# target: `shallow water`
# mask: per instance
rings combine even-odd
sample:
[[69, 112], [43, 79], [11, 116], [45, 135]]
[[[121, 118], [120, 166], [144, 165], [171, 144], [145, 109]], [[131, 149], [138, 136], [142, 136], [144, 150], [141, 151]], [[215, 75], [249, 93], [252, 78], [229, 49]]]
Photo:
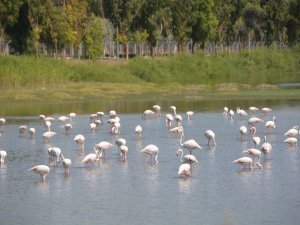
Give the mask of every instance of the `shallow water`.
[[[70, 135], [66, 135], [62, 126], [58, 121], [52, 123], [51, 129], [58, 133], [49, 143], [42, 143], [42, 134], [45, 130], [36, 116], [12, 116], [6, 114], [7, 123], [0, 139], [0, 147], [8, 152], [5, 164], [0, 168], [0, 224], [156, 224], [262, 224], [266, 225], [283, 224], [288, 225], [299, 224], [300, 218], [300, 172], [299, 147], [290, 147], [283, 141], [285, 132], [294, 125], [300, 125], [300, 104], [291, 102], [262, 102], [255, 106], [259, 107], [266, 106], [273, 108], [272, 112], [266, 116], [257, 112], [258, 117], [269, 120], [275, 115], [277, 119], [276, 129], [266, 131], [263, 124], [257, 124], [258, 136], [265, 136], [274, 148], [269, 159], [262, 158], [263, 169], [242, 169], [231, 161], [244, 156], [242, 150], [254, 146], [249, 134], [243, 142], [237, 140], [238, 130], [241, 125], [246, 125], [251, 113], [242, 120], [237, 116], [232, 120], [222, 115], [222, 110], [225, 105], [232, 107], [243, 106], [246, 110], [252, 102], [229, 102], [221, 102], [210, 108], [209, 103], [201, 104], [199, 102], [178, 104], [178, 113], [182, 114], [185, 131], [185, 139], [195, 139], [204, 149], [193, 152], [199, 162], [193, 165], [191, 177], [184, 179], [176, 174], [181, 163], [175, 153], [179, 145], [179, 136], [168, 132], [165, 122], [165, 114], [171, 104], [165, 104], [163, 115], [156, 119], [142, 120], [138, 105], [135, 112], [129, 112], [134, 105], [128, 105], [128, 111], [116, 107], [121, 121], [121, 135], [110, 135], [108, 123], [92, 134], [89, 129], [89, 114], [96, 111], [79, 113], [72, 123], [73, 127]], [[115, 146], [109, 150], [105, 158], [93, 166], [85, 167], [80, 163], [85, 155], [92, 152], [94, 144], [104, 140], [113, 143], [119, 137], [125, 138], [129, 149], [127, 162], [120, 160]], [[47, 149], [51, 146], [60, 147], [65, 156], [73, 161], [70, 173], [67, 177], [61, 164], [56, 167], [50, 164], [50, 172], [45, 182], [41, 183], [38, 175], [27, 170], [36, 164], [48, 164]], [[148, 144], [156, 144], [160, 150], [158, 165], [144, 160], [148, 157], [139, 151]], [[30, 127], [35, 127], [37, 134], [34, 139], [30, 139], [28, 133], [23, 137], [19, 137], [18, 128], [22, 123]], [[79, 146], [72, 140], [77, 133], [82, 133], [86, 137], [84, 154], [80, 155], [78, 151]], [[217, 146], [208, 147], [204, 132], [208, 129], [215, 131]], [[140, 140], [134, 136], [134, 127], [140, 123], [144, 130]], [[189, 110], [196, 110], [192, 121], [187, 121], [184, 113]], [[56, 110], [57, 114], [47, 114], [57, 118], [61, 111]]]

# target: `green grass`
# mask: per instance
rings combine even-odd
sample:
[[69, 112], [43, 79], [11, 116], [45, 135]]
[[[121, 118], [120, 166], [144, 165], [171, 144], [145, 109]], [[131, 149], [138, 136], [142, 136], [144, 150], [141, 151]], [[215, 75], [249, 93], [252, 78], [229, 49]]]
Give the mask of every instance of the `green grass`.
[[[160, 58], [136, 58], [126, 61], [103, 60], [99, 61], [57, 59], [46, 57], [18, 56], [0, 56], [0, 87], [2, 91], [0, 101], [14, 101], [56, 99], [61, 100], [83, 99], [103, 97], [113, 99], [128, 95], [141, 95], [145, 94], [170, 95], [174, 92], [183, 92], [187, 97], [212, 92], [211, 96], [220, 93], [225, 96], [230, 96], [241, 90], [249, 94], [255, 95], [267, 90], [260, 84], [272, 84], [270, 92], [279, 93], [276, 84], [284, 82], [300, 82], [300, 58], [299, 49], [277, 51], [270, 49], [258, 49], [250, 52], [246, 51], [232, 54], [205, 55], [200, 53], [194, 55], [188, 54], [179, 54], [172, 57]], [[251, 93], [252, 88], [260, 91]]]

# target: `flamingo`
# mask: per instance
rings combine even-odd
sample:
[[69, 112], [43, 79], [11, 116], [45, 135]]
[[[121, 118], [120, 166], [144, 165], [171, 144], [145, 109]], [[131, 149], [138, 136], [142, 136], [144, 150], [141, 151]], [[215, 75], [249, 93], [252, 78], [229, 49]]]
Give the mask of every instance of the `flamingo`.
[[171, 133], [177, 133], [181, 135], [182, 133], [183, 131], [184, 133], [184, 130], [182, 126], [183, 125], [179, 125], [179, 126], [172, 128], [169, 130]]
[[295, 137], [289, 137], [282, 142], [287, 143], [291, 146], [296, 146], [297, 144], [297, 138]]
[[116, 111], [114, 110], [110, 110], [109, 113], [109, 118], [115, 118], [117, 115]]
[[51, 121], [47, 120], [46, 122], [45, 120], [45, 126], [47, 127], [47, 131], [50, 132], [51, 130], [50, 129], [51, 125]]
[[233, 119], [234, 114], [235, 114], [233, 110], [231, 110], [229, 111], [230, 119]]
[[259, 145], [261, 140], [260, 137], [256, 136], [255, 137], [256, 131], [256, 127], [252, 127], [249, 129], [250, 133], [252, 133], [253, 136], [252, 139], [255, 146], [256, 147]]
[[64, 121], [71, 119], [69, 117], [65, 116], [61, 116], [57, 119], [61, 122], [66, 122]]
[[65, 174], [69, 174], [69, 169], [72, 163], [70, 159], [66, 158], [63, 157], [65, 156], [61, 153], [60, 155], [62, 160], [63, 166], [65, 170]]
[[84, 144], [85, 138], [82, 134], [78, 134], [74, 137], [74, 141], [78, 144], [80, 145], [80, 149], [79, 149], [81, 153], [84, 151]]
[[193, 115], [194, 115], [194, 112], [192, 111], [187, 111], [186, 114], [187, 116], [187, 120], [191, 120]]
[[98, 119], [97, 118], [94, 122], [96, 126], [96, 128], [101, 126], [100, 125], [104, 124], [102, 122], [102, 120]]
[[142, 153], [145, 153], [149, 155], [146, 159], [145, 161], [146, 161], [150, 158], [148, 157], [151, 157], [151, 161], [152, 161], [152, 157], [155, 156], [156, 165], [157, 164], [159, 163], [158, 159], [159, 149], [156, 145], [151, 144], [149, 145], [148, 145], [141, 150]]
[[44, 143], [46, 139], [47, 140], [50, 141], [51, 137], [52, 137], [57, 134], [57, 133], [50, 131], [46, 131], [48, 132], [44, 132], [43, 135], [43, 141]]
[[36, 134], [35, 128], [31, 127], [32, 128], [28, 128], [30, 129], [28, 130], [31, 138], [32, 140], [35, 136], [35, 132]]
[[19, 126], [19, 131], [20, 137], [24, 136], [25, 129], [26, 131], [28, 127], [24, 125], [20, 125], [22, 126]]
[[93, 113], [94, 114], [90, 114], [90, 121], [91, 123], [95, 121], [97, 117], [97, 114]]
[[288, 130], [284, 135], [290, 137], [296, 137], [298, 135], [299, 131], [298, 126], [294, 126], [294, 127]]
[[275, 128], [276, 126], [276, 118], [274, 115], [272, 121], [268, 121], [265, 123], [265, 127], [268, 128]]
[[120, 146], [125, 145], [126, 145], [126, 141], [127, 143], [126, 139], [122, 138], [118, 138], [115, 143], [116, 143], [117, 147], [118, 145], [118, 150], [119, 156], [121, 154], [120, 150]]
[[166, 125], [170, 128], [172, 125], [172, 121], [173, 123], [174, 117], [170, 114], [166, 114], [165, 119], [166, 117]]
[[101, 158], [102, 154], [102, 153], [106, 153], [109, 149], [113, 147], [113, 144], [109, 143], [111, 142], [104, 141], [103, 141], [99, 142], [99, 143], [95, 145], [95, 149], [99, 150], [101, 155], [100, 156]]
[[111, 134], [120, 134], [120, 130], [121, 124], [118, 122], [117, 122], [113, 124], [110, 131]]
[[236, 109], [238, 116], [239, 114], [241, 118], [241, 120], [243, 116], [247, 116], [247, 114], [245, 110], [241, 109], [239, 107]]
[[0, 148], [0, 164], [4, 164], [6, 156], [7, 156], [7, 152], [5, 150], [1, 150]]
[[95, 122], [92, 122], [89, 124], [91, 133], [94, 133], [96, 129], [97, 126], [96, 126]]
[[253, 157], [253, 160], [256, 161], [256, 158], [259, 163], [260, 161], [261, 155], [261, 151], [257, 149], [253, 148], [249, 148], [251, 149], [247, 149], [242, 152], [246, 154], [247, 154]]
[[176, 152], [176, 154], [178, 157], [180, 153], [180, 159], [182, 163], [187, 163], [189, 164], [196, 163], [198, 162], [195, 156], [190, 154], [188, 154], [184, 156], [183, 155], [183, 150], [179, 148]]
[[265, 115], [270, 112], [272, 111], [272, 109], [267, 107], [265, 107], [260, 110], [265, 113]]
[[181, 115], [176, 115], [175, 118], [176, 122], [178, 126], [182, 125], [182, 120], [183, 120]]
[[209, 145], [211, 141], [212, 141], [215, 146], [216, 146], [215, 137], [215, 133], [211, 130], [206, 130], [204, 134], [204, 135], [208, 140], [208, 144], [206, 145]]
[[224, 116], [228, 116], [229, 109], [227, 109], [229, 108], [225, 106], [224, 109], [223, 114]]
[[190, 176], [191, 172], [190, 170], [191, 168], [190, 164], [186, 163], [182, 164], [181, 164], [178, 170], [178, 175], [187, 177]]
[[247, 132], [247, 127], [243, 126], [242, 125], [239, 129], [240, 140], [244, 139], [243, 138], [243, 136], [245, 136]]
[[161, 107], [158, 105], [153, 105], [153, 108], [156, 112], [156, 116], [160, 116], [161, 114]]
[[267, 143], [266, 136], [264, 136], [264, 142], [261, 147], [261, 150], [265, 157], [267, 156], [265, 155], [270, 155], [270, 154], [272, 150], [272, 146], [268, 141]]
[[55, 164], [60, 162], [61, 153], [61, 149], [57, 147], [50, 147], [49, 149], [48, 147], [49, 163], [53, 161], [54, 161], [54, 166], [55, 166], [57, 165]]
[[28, 170], [28, 171], [32, 171], [40, 175], [41, 181], [44, 182], [46, 178], [46, 177], [50, 171], [50, 168], [46, 165], [38, 165], [36, 166], [35, 166]]
[[183, 136], [184, 138], [184, 133], [182, 133], [181, 136], [179, 144], [182, 147], [188, 149], [190, 154], [192, 154], [192, 151], [196, 149], [202, 149], [202, 148], [195, 140], [191, 139], [188, 140], [183, 143], [182, 142]]
[[82, 159], [82, 164], [86, 164], [85, 165], [94, 163], [95, 162], [100, 160], [99, 150], [96, 149], [96, 145], [94, 148], [94, 152], [96, 153], [90, 153], [84, 157], [83, 161]]
[[[245, 170], [247, 166], [251, 169], [255, 168], [254, 167], [252, 158], [248, 157], [242, 157], [238, 159], [233, 161], [233, 163], [235, 163], [240, 164]], [[259, 163], [255, 163], [256, 166], [257, 164], [260, 169], [261, 167], [261, 165]]]
[[137, 137], [141, 137], [142, 132], [143, 130], [141, 126], [142, 125], [137, 125], [135, 128], [135, 133]]
[[124, 160], [126, 160], [128, 152], [128, 147], [125, 145], [121, 145], [119, 148], [121, 156], [123, 159]]
[[255, 124], [262, 122], [260, 123], [264, 123], [264, 120], [261, 119], [257, 117], [253, 117], [248, 120], [248, 124], [249, 126], [253, 126], [253, 127], [257, 125]]
[[71, 123], [72, 119], [73, 119], [77, 116], [76, 113], [72, 112], [70, 113], [69, 114], [69, 120]]
[[3, 126], [6, 122], [5, 118], [0, 118], [0, 133], [4, 132], [3, 131]]
[[156, 113], [151, 110], [145, 110], [142, 115], [142, 119], [145, 119], [154, 117], [155, 114]]
[[67, 136], [72, 128], [72, 124], [68, 123], [67, 122], [64, 126], [65, 132], [66, 135], [67, 133]]
[[178, 115], [176, 113], [176, 107], [175, 106], [171, 106], [170, 108], [173, 112], [174, 116]]
[[253, 112], [259, 111], [260, 110], [256, 107], [252, 106], [248, 108], [250, 109], [249, 110]]

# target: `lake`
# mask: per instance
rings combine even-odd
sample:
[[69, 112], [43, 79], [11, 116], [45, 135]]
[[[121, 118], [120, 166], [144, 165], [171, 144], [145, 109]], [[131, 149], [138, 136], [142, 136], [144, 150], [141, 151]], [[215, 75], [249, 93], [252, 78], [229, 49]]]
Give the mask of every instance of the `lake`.
[[[222, 101], [174, 100], [168, 101], [123, 101], [56, 104], [15, 104], [2, 106], [0, 113], [6, 120], [0, 140], [0, 148], [6, 150], [8, 155], [0, 170], [0, 224], [73, 224], [146, 224], [150, 225], [167, 224], [262, 224], [266, 225], [283, 224], [287, 225], [300, 224], [300, 163], [298, 146], [289, 146], [283, 142], [285, 132], [295, 125], [300, 125], [300, 101], [268, 100], [255, 101], [249, 100]], [[257, 134], [261, 139], [265, 136], [272, 145], [273, 151], [269, 157], [261, 159], [262, 169], [243, 169], [232, 161], [246, 155], [241, 152], [246, 149], [254, 147], [252, 136], [248, 133], [243, 141], [237, 139], [239, 127], [243, 125], [247, 126], [248, 119], [254, 115], [267, 121], [276, 116], [276, 128], [266, 130], [263, 123], [257, 125]], [[177, 174], [181, 159], [175, 155], [179, 145], [180, 135], [169, 133], [165, 121], [165, 113], [171, 113], [169, 106], [177, 105], [177, 113], [182, 115], [185, 134], [184, 140], [195, 139], [204, 149], [193, 151], [199, 163], [193, 164], [190, 178], [182, 178]], [[53, 146], [61, 148], [64, 156], [73, 160], [69, 175], [65, 175], [61, 163], [54, 167], [53, 163], [49, 163], [50, 171], [45, 182], [41, 182], [38, 175], [28, 171], [33, 165], [48, 164], [48, 148]], [[121, 120], [120, 135], [109, 134], [110, 125], [105, 123], [93, 133], [89, 129], [90, 114], [103, 111], [107, 114], [110, 109], [116, 110]], [[51, 129], [57, 133], [49, 142], [43, 143], [41, 134], [47, 130], [40, 123], [38, 115], [45, 114], [57, 119], [61, 115], [67, 115], [71, 112], [76, 112], [77, 116], [71, 122], [73, 127], [69, 135], [65, 134], [63, 124], [57, 120], [52, 122]], [[85, 155], [93, 152], [93, 146], [101, 141], [107, 141], [114, 144], [105, 157], [100, 159], [99, 163], [86, 167], [81, 163]], [[145, 162], [147, 155], [139, 151], [149, 143], [159, 146], [158, 165], [151, 161]], [[158, 102], [162, 108], [162, 116], [154, 119], [142, 120], [142, 112]], [[129, 149], [127, 161], [119, 159], [115, 140], [120, 137], [125, 138]], [[224, 105], [235, 110], [237, 106], [243, 108], [249, 113], [247, 117], [241, 118], [235, 114], [233, 119], [222, 116]], [[31, 140], [27, 130], [24, 137], [20, 137], [18, 129], [21, 124], [36, 128], [36, 137]], [[79, 154], [79, 146], [72, 140], [79, 132], [86, 137], [84, 154]], [[216, 133], [217, 146], [208, 146], [204, 133], [209, 128]], [[251, 106], [273, 108], [269, 114], [265, 115], [261, 112], [252, 113], [247, 109]], [[140, 139], [135, 136], [134, 127], [139, 124], [144, 128]], [[191, 110], [195, 112], [192, 120], [187, 121], [185, 112]]]

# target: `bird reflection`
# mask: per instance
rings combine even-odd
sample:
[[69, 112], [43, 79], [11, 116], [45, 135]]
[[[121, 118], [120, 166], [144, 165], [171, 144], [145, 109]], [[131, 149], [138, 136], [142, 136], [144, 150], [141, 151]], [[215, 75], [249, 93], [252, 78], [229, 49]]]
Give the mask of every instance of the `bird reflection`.
[[188, 176], [187, 178], [179, 179], [178, 178], [179, 189], [180, 187], [180, 192], [187, 193], [191, 192], [190, 191], [190, 188], [191, 180]]
[[263, 168], [268, 169], [272, 168], [272, 160], [270, 159], [265, 159], [262, 163]]

